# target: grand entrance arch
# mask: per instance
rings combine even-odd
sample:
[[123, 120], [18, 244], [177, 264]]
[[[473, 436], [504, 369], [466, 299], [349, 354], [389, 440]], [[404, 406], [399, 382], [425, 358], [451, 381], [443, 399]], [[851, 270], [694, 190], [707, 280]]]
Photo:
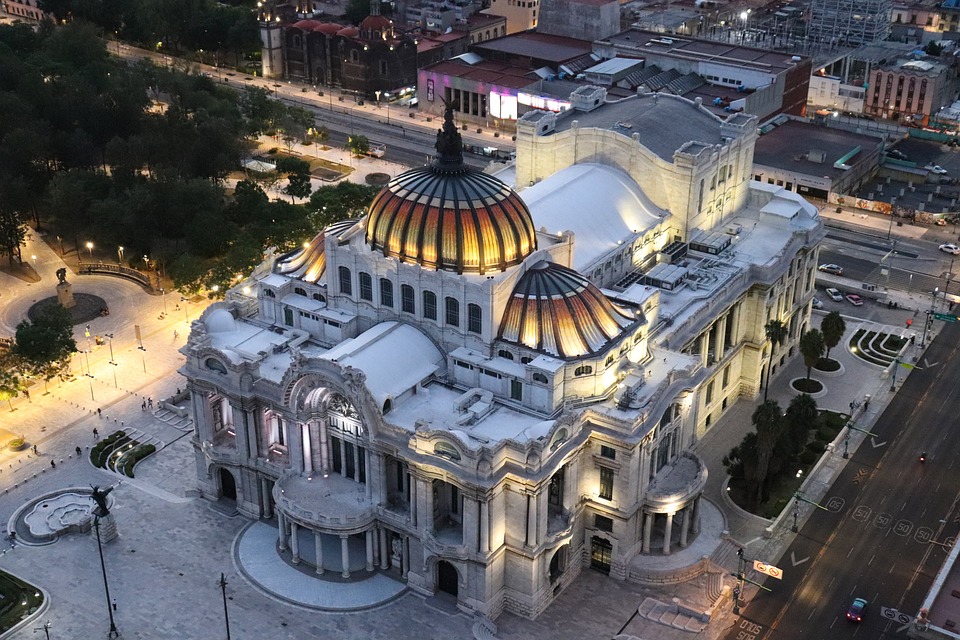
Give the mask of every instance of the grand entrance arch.
[[446, 561], [441, 561], [437, 563], [437, 590], [449, 594], [455, 597], [458, 595], [458, 574], [456, 568], [450, 563]]
[[221, 499], [236, 501], [237, 497], [237, 493], [235, 480], [231, 472], [224, 468], [219, 468], [219, 479], [221, 491]]

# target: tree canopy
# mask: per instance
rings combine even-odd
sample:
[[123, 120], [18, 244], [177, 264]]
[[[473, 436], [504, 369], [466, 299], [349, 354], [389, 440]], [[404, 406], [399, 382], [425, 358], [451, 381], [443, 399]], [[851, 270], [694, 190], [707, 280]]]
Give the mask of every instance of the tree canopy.
[[67, 367], [72, 353], [77, 350], [73, 335], [72, 321], [68, 311], [58, 304], [46, 308], [34, 321], [24, 320], [16, 326], [15, 341], [10, 353], [20, 361], [22, 369], [30, 375], [42, 378], [46, 381], [60, 373]]

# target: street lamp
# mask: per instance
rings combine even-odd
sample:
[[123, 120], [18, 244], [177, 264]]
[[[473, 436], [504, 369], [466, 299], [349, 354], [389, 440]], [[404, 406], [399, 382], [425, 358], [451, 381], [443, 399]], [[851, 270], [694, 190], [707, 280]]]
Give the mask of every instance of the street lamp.
[[184, 307], [185, 321], [189, 322], [187, 304], [189, 301], [187, 297], [181, 296], [180, 301], [184, 303]]
[[49, 640], [50, 636], [49, 635], [49, 629], [51, 626], [51, 622], [47, 621], [40, 627], [34, 629], [34, 634], [41, 630], [44, 631], [46, 640]]
[[[102, 507], [98, 505], [94, 512], [94, 526], [96, 533], [99, 554], [105, 593], [107, 609], [110, 622], [110, 629], [108, 633], [108, 639], [119, 638], [120, 634], [116, 626], [113, 616], [113, 612], [107, 577], [100, 533], [100, 519], [109, 514], [109, 510], [106, 510], [105, 498], [104, 494]], [[94, 487], [95, 497], [100, 493], [98, 487]]]
[[798, 528], [799, 506], [799, 501], [795, 495], [795, 501], [793, 515], [793, 524], [791, 530], [794, 533], [798, 533]]
[[110, 351], [110, 359], [109, 364], [113, 366], [113, 375], [115, 384], [115, 388], [118, 388], [118, 385], [116, 372], [116, 368], [118, 365], [114, 358], [114, 353], [112, 347], [112, 341], [113, 337], [114, 337], [112, 333], [104, 333], [104, 335], [108, 340], [109, 347]]
[[91, 241], [87, 241], [85, 245], [88, 250], [89, 255], [91, 260], [92, 260], [92, 249], [94, 245]]
[[227, 583], [225, 579], [225, 575], [221, 572], [221, 577], [218, 584], [222, 592], [225, 619], [226, 631], [226, 639], [231, 640], [227, 602], [226, 589]]
[[163, 304], [163, 309], [165, 315], [167, 311], [167, 310], [165, 298], [165, 291], [162, 287], [160, 290], [162, 298]]

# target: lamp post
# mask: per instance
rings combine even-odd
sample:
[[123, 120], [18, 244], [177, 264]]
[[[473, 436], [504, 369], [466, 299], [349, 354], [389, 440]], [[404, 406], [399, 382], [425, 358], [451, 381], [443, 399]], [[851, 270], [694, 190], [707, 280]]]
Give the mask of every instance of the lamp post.
[[162, 287], [160, 290], [163, 303], [163, 310], [166, 315], [167, 310], [165, 298], [165, 291]]
[[928, 329], [933, 321], [933, 316], [935, 309], [937, 295], [939, 291], [938, 287], [933, 290], [932, 294], [931, 307], [927, 314], [921, 339], [920, 348], [924, 348]]
[[844, 451], [842, 455], [843, 459], [848, 459], [849, 455], [848, 455], [849, 431], [850, 430], [848, 430], [845, 436], [844, 441]]
[[118, 388], [118, 383], [117, 379], [116, 368], [118, 365], [114, 358], [114, 353], [112, 347], [112, 341], [113, 337], [114, 337], [112, 333], [105, 333], [104, 336], [108, 339], [108, 343], [110, 351], [110, 359], [109, 363], [113, 368], [113, 375], [115, 384], [115, 388]]
[[44, 631], [46, 640], [49, 640], [50, 636], [49, 635], [49, 629], [51, 626], [51, 622], [47, 621], [40, 627], [34, 629], [34, 634], [41, 630]]
[[791, 530], [794, 533], [798, 533], [799, 502], [797, 496], [795, 496], [795, 501], [793, 515], [793, 524]]
[[93, 246], [94, 246], [92, 242], [88, 241], [85, 245], [88, 250], [88, 254], [89, 254], [91, 261], [92, 259], [92, 250]]
[[108, 639], [119, 638], [120, 635], [114, 620], [110, 594], [102, 547], [100, 532], [100, 523], [101, 515], [95, 512], [94, 519], [94, 527], [96, 531], [97, 542], [104, 585], [106, 603], [110, 624], [110, 629], [108, 633]]
[[224, 575], [222, 572], [218, 585], [222, 592], [226, 631], [226, 640], [231, 640], [229, 620], [227, 605], [226, 589], [227, 583]]
[[189, 321], [188, 314], [187, 304], [189, 301], [187, 297], [181, 296], [180, 301], [184, 303], [184, 307], [185, 321], [187, 322]]

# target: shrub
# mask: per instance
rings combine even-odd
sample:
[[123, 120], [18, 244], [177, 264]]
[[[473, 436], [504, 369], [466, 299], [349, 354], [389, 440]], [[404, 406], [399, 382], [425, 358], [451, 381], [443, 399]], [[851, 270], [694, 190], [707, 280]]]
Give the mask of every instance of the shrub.
[[836, 371], [840, 369], [840, 364], [838, 361], [831, 358], [820, 358], [815, 365], [815, 368], [820, 371], [828, 372], [832, 372]]
[[147, 444], [143, 445], [139, 445], [125, 455], [122, 472], [127, 476], [133, 478], [134, 476], [134, 468], [137, 462], [155, 452], [157, 448], [152, 444]]
[[815, 454], [821, 454], [825, 450], [826, 446], [822, 441], [818, 440], [813, 440], [806, 445], [806, 449], [811, 452]]
[[811, 465], [815, 463], [819, 455], [808, 449], [802, 452], [799, 456], [799, 460], [802, 464], [807, 465]]
[[20, 436], [10, 440], [7, 445], [9, 449], [14, 451], [18, 451], [26, 447], [26, 442], [24, 436]]
[[820, 441], [827, 442], [831, 442], [835, 438], [837, 434], [834, 430], [827, 426], [823, 426], [818, 430], [816, 439]]

